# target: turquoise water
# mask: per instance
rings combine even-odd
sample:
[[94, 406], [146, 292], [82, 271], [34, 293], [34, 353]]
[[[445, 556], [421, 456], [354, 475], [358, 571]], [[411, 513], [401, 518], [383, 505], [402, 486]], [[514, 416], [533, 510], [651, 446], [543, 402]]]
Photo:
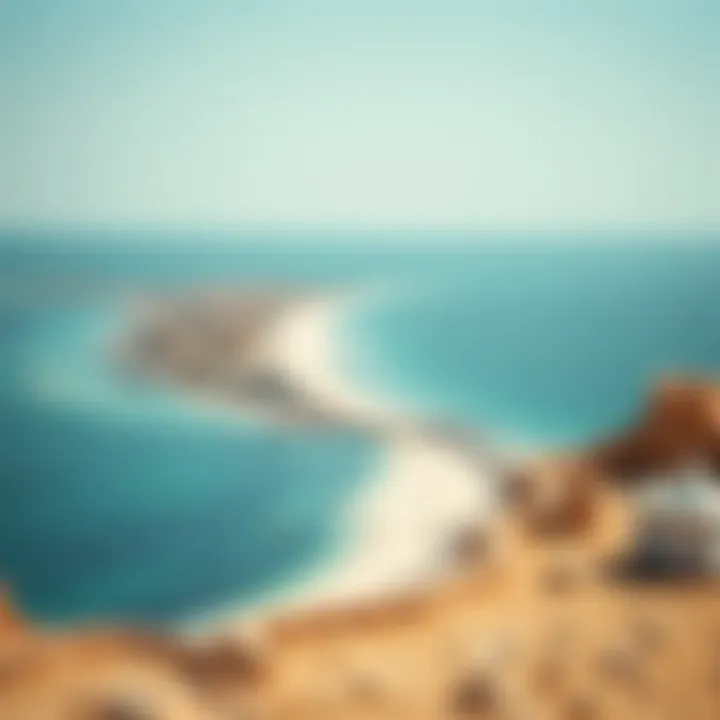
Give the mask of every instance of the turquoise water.
[[614, 430], [632, 420], [650, 383], [660, 374], [680, 370], [706, 373], [720, 370], [720, 245], [680, 243], [673, 245], [639, 245], [599, 247], [551, 246], [516, 251], [493, 248], [439, 260], [434, 272], [421, 274], [356, 311], [347, 335], [357, 352], [348, 353], [348, 364], [362, 381], [381, 392], [390, 393], [421, 411], [442, 415], [489, 431], [510, 444], [572, 445]]
[[124, 384], [105, 361], [106, 337], [118, 320], [119, 310], [108, 303], [84, 304], [15, 312], [6, 318], [1, 356], [6, 370], [0, 409], [2, 436], [0, 459], [0, 566], [2, 575], [34, 616], [53, 621], [100, 619], [147, 621], [181, 620], [257, 600], [301, 580], [328, 562], [346, 530], [338, 525], [339, 511], [355, 496], [364, 477], [372, 471], [377, 450], [362, 438], [333, 433], [298, 436], [156, 391]]
[[[642, 391], [657, 372], [676, 369], [720, 370], [720, 246], [702, 238], [671, 243], [617, 238], [606, 245], [551, 241], [465, 244], [466, 238], [444, 247], [439, 237], [374, 246], [354, 237], [323, 245], [308, 237], [251, 239], [230, 246], [228, 238], [182, 238], [182, 244], [135, 235], [124, 237], [5, 237], [0, 246], [0, 454], [0, 572], [34, 614], [50, 619], [103, 618], [174, 620], [262, 597], [308, 577], [338, 553], [346, 528], [339, 527], [342, 512], [373, 475], [382, 448], [345, 433], [291, 434], [241, 418], [230, 418], [160, 391], [123, 386], [105, 363], [106, 337], [121, 311], [113, 296], [128, 288], [229, 282], [353, 285], [370, 290], [340, 329], [346, 369], [361, 385], [422, 411], [486, 429], [508, 443], [573, 444], [626, 423], [636, 411]], [[82, 301], [58, 302], [48, 290], [59, 282], [92, 289]]]

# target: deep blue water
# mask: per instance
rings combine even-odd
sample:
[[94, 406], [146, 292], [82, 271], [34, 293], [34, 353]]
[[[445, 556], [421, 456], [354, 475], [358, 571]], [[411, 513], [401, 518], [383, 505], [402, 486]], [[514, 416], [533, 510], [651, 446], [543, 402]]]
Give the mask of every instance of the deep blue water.
[[[290, 584], [324, 564], [342, 542], [339, 514], [371, 476], [381, 450], [362, 438], [336, 433], [297, 435], [200, 411], [181, 398], [121, 386], [103, 361], [104, 336], [120, 311], [112, 298], [92, 294], [110, 288], [237, 281], [367, 285], [372, 291], [341, 329], [347, 369], [364, 385], [426, 412], [486, 428], [508, 442], [573, 443], [617, 427], [633, 416], [644, 388], [658, 372], [676, 369], [720, 370], [720, 245], [707, 238], [612, 238], [587, 244], [543, 238], [465, 244], [464, 237], [445, 247], [440, 236], [370, 244], [357, 237], [319, 244], [311, 238], [256, 238], [232, 245], [229, 238], [153, 238], [139, 236], [4, 236], [0, 251], [0, 431], [0, 572], [36, 615], [53, 619], [102, 617], [170, 620], [251, 599]], [[66, 282], [94, 289], [83, 302], [59, 303], [43, 291]]]

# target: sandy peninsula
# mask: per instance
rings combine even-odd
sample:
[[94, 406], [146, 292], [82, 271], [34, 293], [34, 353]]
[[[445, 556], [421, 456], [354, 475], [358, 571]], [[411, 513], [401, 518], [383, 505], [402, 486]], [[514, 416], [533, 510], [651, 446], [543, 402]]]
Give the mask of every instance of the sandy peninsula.
[[154, 305], [133, 320], [120, 345], [134, 372], [165, 383], [203, 400], [297, 432], [311, 432], [316, 428], [333, 428], [369, 435], [383, 447], [382, 462], [339, 521], [346, 538], [347, 552], [299, 586], [283, 590], [277, 599], [267, 598], [251, 610], [260, 614], [282, 607], [309, 607], [319, 602], [341, 604], [371, 597], [377, 598], [427, 584], [448, 572], [458, 535], [468, 535], [491, 521], [498, 497], [492, 479], [495, 460], [485, 446], [460, 430], [416, 416], [397, 401], [383, 400], [356, 386], [349, 376], [337, 330], [360, 296], [350, 292], [319, 293], [267, 292], [258, 296], [251, 292], [229, 291], [189, 296]]

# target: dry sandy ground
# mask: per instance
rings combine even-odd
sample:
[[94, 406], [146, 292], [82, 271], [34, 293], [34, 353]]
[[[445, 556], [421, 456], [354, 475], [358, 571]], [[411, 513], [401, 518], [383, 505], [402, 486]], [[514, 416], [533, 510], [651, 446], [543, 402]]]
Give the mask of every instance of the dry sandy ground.
[[608, 495], [597, 527], [582, 535], [559, 541], [531, 538], [509, 525], [492, 560], [420, 594], [344, 612], [317, 612], [269, 624], [277, 652], [265, 694], [268, 717], [293, 719], [456, 718], [683, 718], [693, 720], [718, 717], [720, 710], [720, 594], [715, 583], [649, 586], [607, 579], [608, 562], [624, 547], [628, 518], [622, 499]]

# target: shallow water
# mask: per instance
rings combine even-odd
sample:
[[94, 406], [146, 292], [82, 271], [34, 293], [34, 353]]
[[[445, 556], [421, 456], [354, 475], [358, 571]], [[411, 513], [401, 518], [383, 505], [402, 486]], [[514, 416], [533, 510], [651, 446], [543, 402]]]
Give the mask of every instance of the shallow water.
[[30, 612], [48, 620], [91, 619], [175, 620], [235, 603], [249, 602], [322, 566], [345, 530], [337, 522], [339, 510], [353, 497], [363, 477], [370, 472], [377, 450], [364, 439], [336, 433], [298, 436], [158, 391], [125, 385], [113, 374], [105, 358], [105, 339], [118, 313], [114, 307], [93, 305], [37, 310], [15, 319], [14, 340], [6, 329], [4, 363], [9, 368], [0, 411], [3, 425], [0, 471], [0, 569]]

